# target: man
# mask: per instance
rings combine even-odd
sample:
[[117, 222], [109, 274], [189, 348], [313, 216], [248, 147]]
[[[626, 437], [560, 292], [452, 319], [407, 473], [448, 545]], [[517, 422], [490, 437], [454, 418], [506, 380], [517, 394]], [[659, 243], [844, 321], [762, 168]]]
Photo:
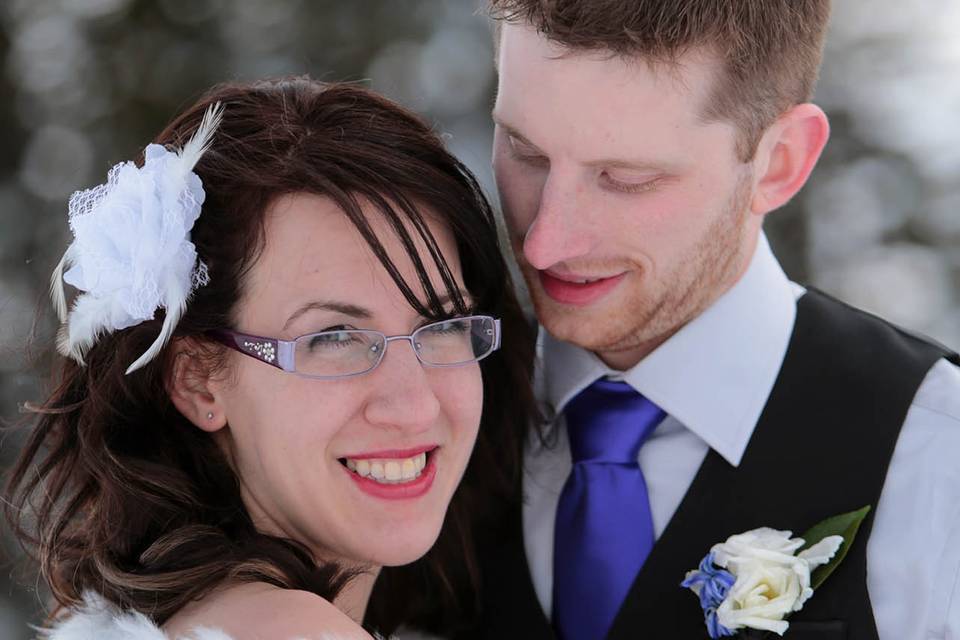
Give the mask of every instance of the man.
[[526, 453], [522, 508], [496, 532], [484, 558], [483, 620], [473, 637], [564, 638], [707, 638], [699, 600], [679, 584], [713, 545], [733, 534], [763, 526], [800, 533], [822, 519], [868, 505], [873, 507], [841, 566], [790, 621], [787, 638], [919, 639], [952, 637], [960, 632], [960, 483], [954, 459], [960, 448], [960, 375], [955, 354], [787, 280], [762, 233], [763, 219], [802, 189], [828, 138], [825, 114], [811, 102], [830, 8], [828, 0], [491, 0], [498, 31], [494, 166], [507, 226], [542, 329], [539, 390], [548, 414], [543, 437], [531, 437]]

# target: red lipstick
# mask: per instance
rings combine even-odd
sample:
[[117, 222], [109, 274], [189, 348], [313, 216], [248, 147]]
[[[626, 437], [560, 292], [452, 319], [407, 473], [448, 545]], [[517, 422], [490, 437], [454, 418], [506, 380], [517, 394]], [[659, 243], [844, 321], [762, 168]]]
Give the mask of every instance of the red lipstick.
[[352, 454], [340, 456], [342, 458], [354, 459], [358, 460], [363, 459], [396, 459], [411, 458], [425, 452], [429, 452], [437, 448], [437, 444], [429, 444], [407, 449], [393, 449]]
[[[436, 476], [436, 452], [439, 447], [434, 444], [405, 449], [395, 449], [365, 452], [341, 458], [343, 468], [360, 490], [374, 497], [391, 500], [413, 499], [424, 495], [430, 490]], [[377, 460], [411, 459], [425, 454], [425, 465], [416, 477], [401, 481], [389, 483], [375, 480], [369, 472], [375, 466], [383, 464]], [[365, 461], [374, 460], [368, 467]], [[363, 466], [363, 470], [358, 469]]]

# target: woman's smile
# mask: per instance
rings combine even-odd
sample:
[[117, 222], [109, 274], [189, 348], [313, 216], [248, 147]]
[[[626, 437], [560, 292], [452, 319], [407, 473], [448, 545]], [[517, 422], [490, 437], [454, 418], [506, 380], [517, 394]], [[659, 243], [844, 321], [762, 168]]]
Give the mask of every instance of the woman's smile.
[[433, 485], [437, 473], [436, 454], [440, 449], [434, 445], [405, 451], [387, 451], [342, 458], [340, 462], [348, 475], [364, 493], [382, 499], [409, 499], [418, 498], [425, 495]]

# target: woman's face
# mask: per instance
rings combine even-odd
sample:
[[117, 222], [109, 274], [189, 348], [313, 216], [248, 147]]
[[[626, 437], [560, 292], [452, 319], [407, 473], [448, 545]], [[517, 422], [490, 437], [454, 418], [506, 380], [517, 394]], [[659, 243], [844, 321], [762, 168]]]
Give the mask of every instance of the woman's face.
[[[391, 341], [378, 367], [362, 376], [332, 380], [305, 379], [233, 351], [230, 356], [234, 373], [219, 390], [228, 426], [219, 433], [240, 478], [245, 503], [258, 529], [305, 543], [321, 559], [367, 566], [402, 565], [423, 556], [437, 538], [451, 497], [463, 474], [477, 434], [483, 397], [480, 367], [476, 363], [454, 368], [431, 368], [420, 365], [408, 341]], [[327, 198], [298, 193], [278, 200], [268, 211], [265, 250], [246, 280], [235, 329], [244, 333], [287, 339], [328, 329], [374, 329], [389, 335], [409, 334], [427, 321], [412, 309], [345, 214]], [[363, 207], [370, 224], [404, 279], [423, 302], [427, 299], [410, 259], [386, 222], [371, 206]], [[446, 226], [427, 221], [461, 289], [465, 292], [455, 241]], [[361, 477], [346, 465], [375, 470], [379, 464], [386, 476], [422, 467], [424, 452], [427, 465], [415, 479], [392, 483]], [[424, 246], [417, 246], [436, 292], [446, 293], [438, 272]]]

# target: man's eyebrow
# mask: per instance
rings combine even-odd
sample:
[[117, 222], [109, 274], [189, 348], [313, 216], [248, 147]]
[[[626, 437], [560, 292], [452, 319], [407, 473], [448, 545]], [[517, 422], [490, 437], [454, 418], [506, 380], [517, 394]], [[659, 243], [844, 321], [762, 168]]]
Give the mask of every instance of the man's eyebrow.
[[496, 125], [502, 128], [509, 136], [518, 140], [523, 144], [539, 151], [538, 147], [522, 134], [519, 130], [504, 121], [495, 113], [491, 116]]
[[369, 319], [373, 315], [368, 309], [352, 304], [333, 301], [313, 301], [304, 305], [295, 311], [287, 320], [283, 328], [284, 331], [298, 318], [307, 312], [313, 310], [321, 310], [330, 311], [361, 319]]
[[[608, 158], [588, 161], [583, 165], [594, 168], [614, 168], [662, 173], [673, 173], [679, 168], [641, 159]], [[508, 135], [536, 151], [542, 153], [539, 148], [514, 127], [508, 124], [494, 112], [491, 117], [495, 123], [505, 131]]]
[[656, 163], [644, 160], [637, 160], [613, 158], [603, 159], [593, 160], [585, 163], [586, 166], [594, 168], [609, 168], [631, 170], [644, 171], [654, 173], [665, 173], [670, 174], [678, 171], [678, 167], [661, 163]]

